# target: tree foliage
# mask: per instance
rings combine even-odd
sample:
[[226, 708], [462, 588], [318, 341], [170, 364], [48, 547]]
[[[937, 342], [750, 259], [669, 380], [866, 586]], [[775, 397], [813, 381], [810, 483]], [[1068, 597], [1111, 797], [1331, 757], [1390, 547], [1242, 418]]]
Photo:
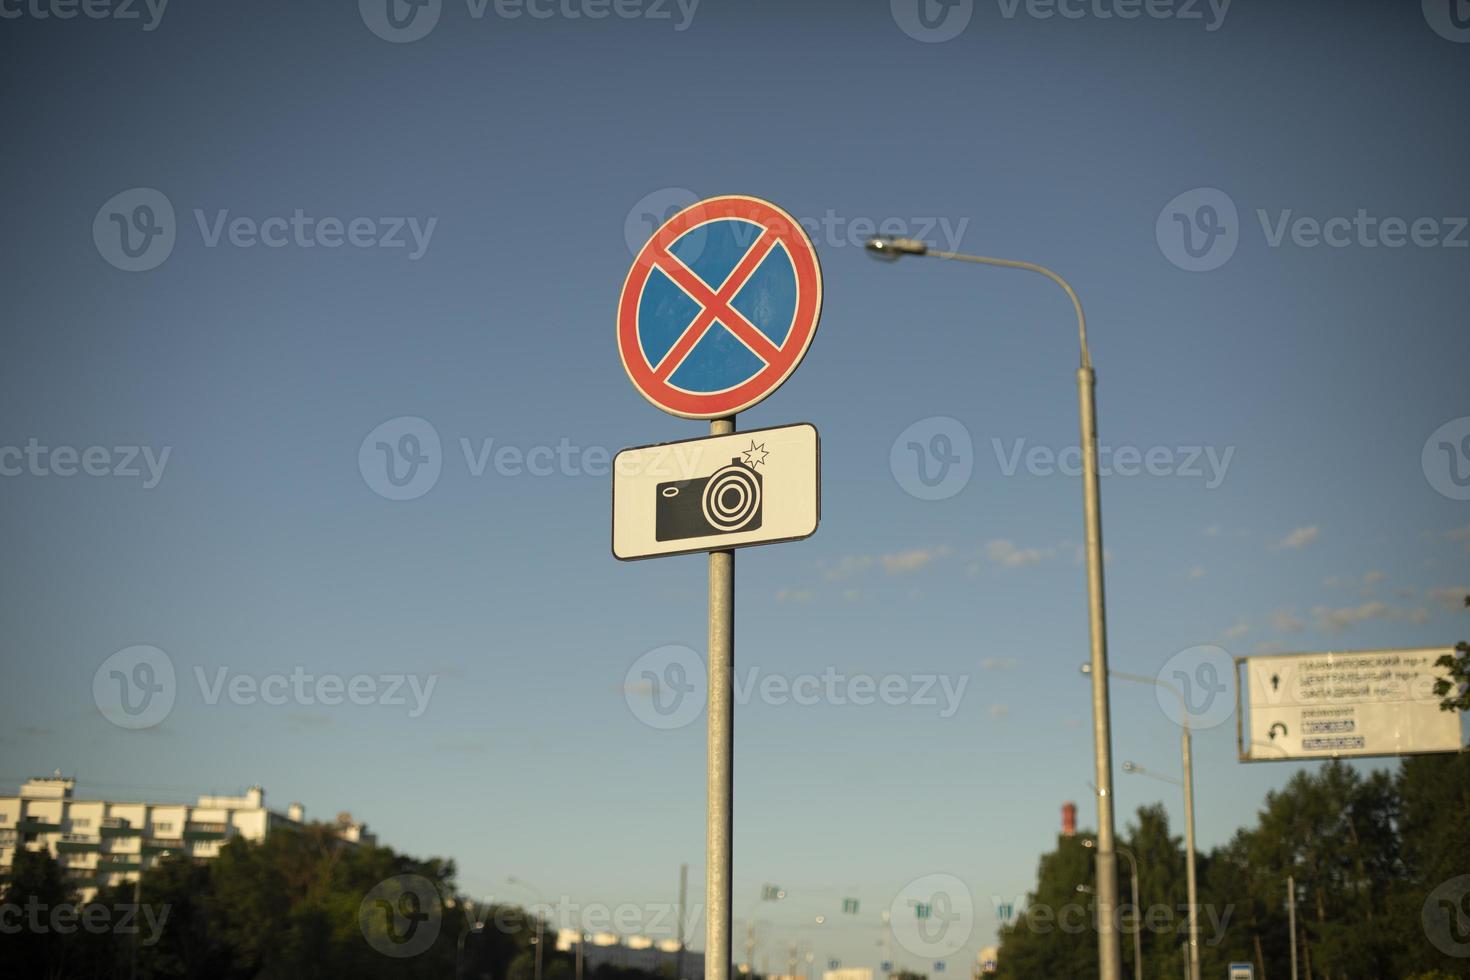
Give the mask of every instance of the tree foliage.
[[[55, 860], [44, 852], [18, 849], [2, 902], [13, 908], [0, 935], [0, 962], [5, 976], [55, 979], [128, 977], [147, 980], [194, 978], [213, 980], [370, 980], [374, 978], [506, 978], [512, 960], [531, 955], [536, 920], [518, 908], [475, 905], [456, 893], [454, 863], [438, 859], [416, 860], [383, 847], [345, 847], [328, 826], [276, 831], [260, 842], [233, 839], [212, 862], [196, 862], [183, 856], [166, 857], [148, 870], [140, 882], [103, 890], [86, 906], [77, 906], [77, 896]], [[431, 944], [411, 956], [390, 956], [369, 942], [359, 916], [375, 887], [402, 874], [427, 879], [438, 896], [438, 925]], [[57, 929], [51, 910], [75, 908], [78, 919], [91, 907], [108, 927]], [[569, 976], [565, 955], [545, 952], [544, 977]], [[131, 917], [138, 931], [120, 927], [126, 910], [139, 908]], [[34, 921], [25, 919], [26, 907], [39, 910]], [[151, 929], [145, 911], [161, 924]]]
[[[1441, 703], [1442, 710], [1456, 710], [1470, 712], [1470, 643], [1460, 642], [1455, 647], [1455, 654], [1442, 656], [1435, 665], [1448, 671], [1448, 678], [1437, 681], [1433, 692], [1444, 699]], [[1470, 608], [1470, 596], [1466, 596], [1465, 605]]]
[[[1198, 857], [1202, 975], [1224, 976], [1231, 961], [1255, 962], [1258, 976], [1290, 976], [1290, 939], [1286, 909], [1288, 876], [1294, 881], [1297, 911], [1298, 975], [1306, 980], [1385, 980], [1389, 978], [1470, 976], [1470, 961], [1430, 942], [1425, 919], [1436, 889], [1470, 873], [1470, 753], [1405, 757], [1396, 773], [1378, 771], [1364, 775], [1337, 760], [1294, 775], [1283, 789], [1269, 793], [1253, 827], [1242, 829], [1226, 844]], [[1062, 933], [1054, 926], [1056, 907], [1077, 900], [1076, 884], [1092, 882], [1094, 858], [1079, 838], [1062, 837], [1056, 850], [1041, 857], [1036, 889], [1028, 896], [1028, 908], [1000, 935], [999, 976], [1019, 980], [1096, 975], [1096, 932]], [[1173, 977], [1182, 973], [1187, 909], [1183, 849], [1161, 807], [1144, 807], [1122, 840], [1138, 857], [1141, 907], [1154, 910], [1144, 920], [1141, 936], [1145, 976]], [[1130, 889], [1127, 861], [1119, 860], [1120, 896], [1128, 904]], [[1132, 976], [1132, 936], [1123, 935], [1124, 974]]]

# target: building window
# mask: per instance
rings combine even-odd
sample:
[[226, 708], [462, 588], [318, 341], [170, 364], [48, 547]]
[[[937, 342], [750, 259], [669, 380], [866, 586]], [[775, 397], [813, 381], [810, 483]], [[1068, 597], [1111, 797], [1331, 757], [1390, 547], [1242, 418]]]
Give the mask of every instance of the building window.
[[163, 833], [173, 832], [174, 826], [172, 822], [157, 822], [153, 825], [156, 832]]
[[73, 818], [71, 822], [72, 826], [77, 829], [85, 828], [89, 828], [92, 822], [90, 818]]

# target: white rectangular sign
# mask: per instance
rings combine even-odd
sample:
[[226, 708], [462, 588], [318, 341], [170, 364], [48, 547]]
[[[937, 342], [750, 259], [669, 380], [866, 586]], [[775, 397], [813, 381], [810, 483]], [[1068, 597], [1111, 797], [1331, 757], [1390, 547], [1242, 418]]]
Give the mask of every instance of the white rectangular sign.
[[1442, 698], [1433, 694], [1434, 681], [1448, 673], [1434, 662], [1455, 650], [1447, 648], [1283, 654], [1241, 658], [1247, 674], [1249, 717], [1242, 724], [1242, 761], [1262, 761], [1458, 751], [1462, 748], [1461, 724], [1458, 712], [1439, 710]]
[[816, 531], [820, 514], [819, 438], [815, 427], [808, 423], [622, 450], [614, 459], [612, 549], [614, 557], [625, 560], [725, 549], [806, 538]]

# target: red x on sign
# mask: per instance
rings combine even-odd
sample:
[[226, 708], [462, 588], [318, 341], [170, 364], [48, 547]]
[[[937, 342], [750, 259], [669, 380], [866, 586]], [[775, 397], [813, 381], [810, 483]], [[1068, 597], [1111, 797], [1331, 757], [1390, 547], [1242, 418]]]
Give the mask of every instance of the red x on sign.
[[815, 250], [797, 221], [775, 205], [752, 197], [732, 196], [704, 200], [671, 217], [644, 245], [626, 278], [618, 309], [618, 345], [623, 364], [634, 385], [651, 403], [672, 414], [690, 418], [719, 418], [733, 415], [763, 400], [792, 373], [810, 345], [821, 311], [821, 274]]

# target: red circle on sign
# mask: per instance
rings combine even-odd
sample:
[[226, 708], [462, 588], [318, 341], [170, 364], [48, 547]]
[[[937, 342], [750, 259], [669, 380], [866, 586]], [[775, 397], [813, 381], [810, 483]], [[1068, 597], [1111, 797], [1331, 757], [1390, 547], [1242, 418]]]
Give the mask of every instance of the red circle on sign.
[[[703, 200], [676, 214], [657, 230], [637, 255], [625, 281], [618, 306], [618, 344], [621, 360], [632, 383], [647, 400], [668, 413], [687, 418], [708, 419], [728, 417], [751, 407], [776, 390], [796, 368], [811, 343], [820, 316], [822, 280], [815, 248], [797, 221], [778, 206], [754, 197], [732, 195]], [[779, 347], [730, 305], [740, 288], [778, 245], [784, 248], [796, 277], [796, 304], [790, 328]], [[668, 379], [717, 320], [766, 365], [751, 377], [719, 392], [691, 392], [675, 386]], [[762, 230], [720, 286], [710, 287], [668, 250], [681, 236], [707, 223], [731, 219], [749, 222]], [[668, 277], [701, 308], [659, 363], [651, 365], [640, 344], [638, 317], [641, 296], [655, 267]]]

